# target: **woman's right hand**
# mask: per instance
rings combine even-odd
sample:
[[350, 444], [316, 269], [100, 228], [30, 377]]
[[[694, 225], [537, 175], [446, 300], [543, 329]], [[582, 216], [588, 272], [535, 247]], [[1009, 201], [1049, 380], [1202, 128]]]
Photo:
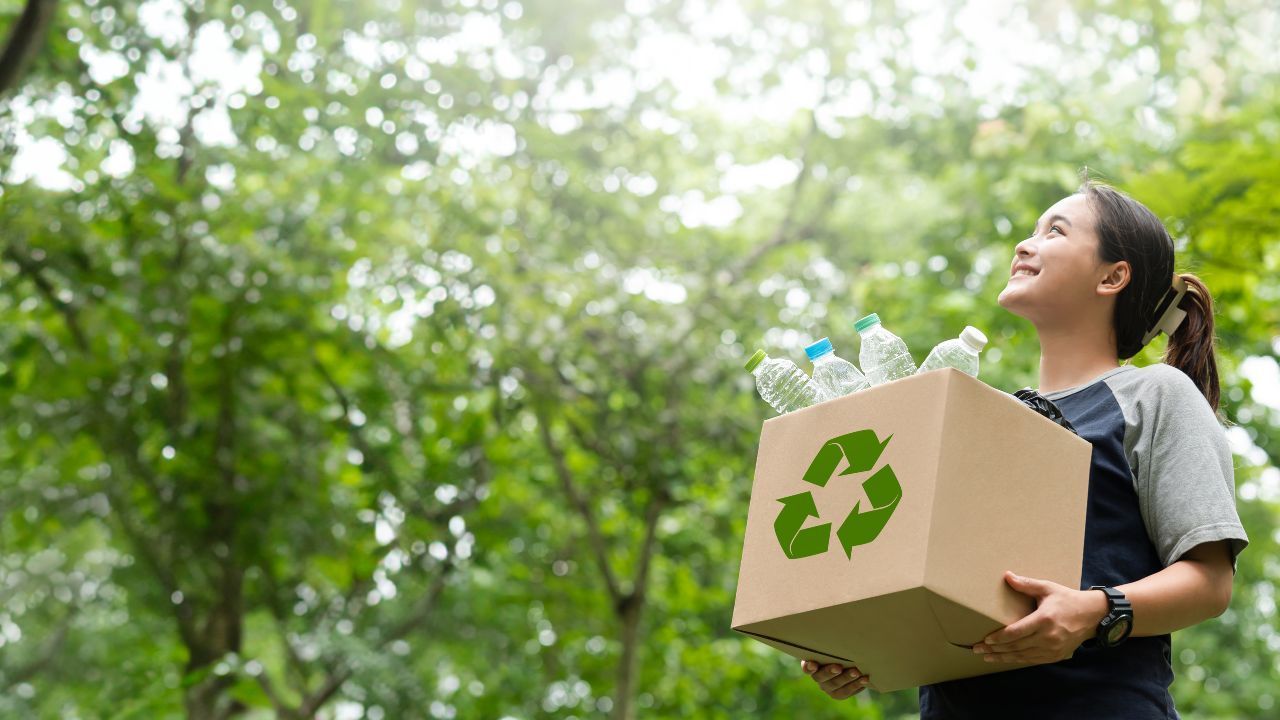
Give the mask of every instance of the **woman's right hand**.
[[842, 700], [857, 694], [867, 687], [869, 680], [869, 676], [865, 676], [856, 666], [851, 666], [846, 669], [839, 665], [833, 664], [822, 666], [813, 660], [802, 661], [802, 669], [818, 683], [820, 688], [832, 698]]

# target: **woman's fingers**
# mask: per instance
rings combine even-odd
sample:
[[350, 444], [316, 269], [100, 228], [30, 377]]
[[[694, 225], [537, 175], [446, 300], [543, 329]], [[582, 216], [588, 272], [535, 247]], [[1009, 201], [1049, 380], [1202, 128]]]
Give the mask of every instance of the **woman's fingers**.
[[865, 681], [855, 681], [829, 694], [834, 699], [841, 700], [846, 699], [857, 694], [866, 688]]
[[802, 661], [802, 670], [811, 676], [823, 691], [835, 699], [845, 699], [858, 693], [868, 685], [869, 679], [855, 665], [847, 668], [834, 664], [823, 666], [813, 661]]
[[851, 685], [857, 686], [861, 682], [862, 674], [855, 668], [851, 668], [845, 671], [829, 677], [819, 683], [824, 692], [830, 694], [836, 691]]
[[812, 675], [813, 679], [817, 682], [826, 690], [829, 683], [833, 680], [840, 677], [844, 670], [842, 666], [834, 664], [830, 664], [821, 667]]

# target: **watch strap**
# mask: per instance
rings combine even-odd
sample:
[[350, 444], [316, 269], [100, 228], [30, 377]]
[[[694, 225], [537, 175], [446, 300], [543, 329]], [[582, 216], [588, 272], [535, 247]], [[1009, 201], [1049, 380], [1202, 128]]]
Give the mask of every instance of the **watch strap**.
[[1095, 585], [1088, 588], [1091, 590], [1101, 590], [1107, 595], [1109, 602], [1109, 608], [1121, 607], [1122, 608], [1127, 607], [1131, 608], [1131, 605], [1123, 593], [1114, 587], [1099, 585]]
[[1089, 590], [1101, 590], [1108, 598], [1108, 613], [1099, 624], [1097, 631], [1094, 637], [1089, 638], [1082, 643], [1083, 647], [1092, 648], [1104, 646], [1099, 639], [1103, 632], [1103, 624], [1109, 619], [1115, 618], [1122, 614], [1126, 614], [1132, 617], [1132, 605], [1120, 590], [1110, 586], [1094, 585], [1089, 587]]

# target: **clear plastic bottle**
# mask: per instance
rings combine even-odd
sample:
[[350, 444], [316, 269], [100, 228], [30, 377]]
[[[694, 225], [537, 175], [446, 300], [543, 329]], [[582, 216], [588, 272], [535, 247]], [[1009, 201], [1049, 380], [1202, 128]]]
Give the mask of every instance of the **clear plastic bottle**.
[[806, 354], [813, 364], [812, 381], [820, 393], [819, 402], [840, 397], [871, 387], [869, 383], [861, 371], [852, 363], [835, 355], [829, 338], [823, 338], [805, 348]]
[[916, 372], [916, 365], [905, 342], [884, 328], [877, 314], [873, 313], [855, 322], [855, 327], [861, 338], [859, 357], [859, 363], [868, 380], [873, 386], [910, 376]]
[[806, 373], [787, 358], [769, 358], [764, 350], [757, 350], [745, 364], [745, 369], [754, 375], [758, 393], [781, 414], [803, 408], [818, 402], [820, 393]]
[[979, 354], [989, 339], [982, 332], [973, 326], [966, 326], [958, 338], [947, 340], [937, 345], [930, 353], [917, 372], [922, 373], [947, 367], [955, 368], [974, 377], [978, 377], [979, 367]]

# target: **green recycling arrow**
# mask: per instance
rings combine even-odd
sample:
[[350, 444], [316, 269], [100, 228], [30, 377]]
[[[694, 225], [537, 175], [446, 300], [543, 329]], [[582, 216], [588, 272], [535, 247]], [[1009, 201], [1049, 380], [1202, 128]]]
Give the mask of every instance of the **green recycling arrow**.
[[[847, 557], [851, 557], [852, 547], [873, 541], [886, 524], [901, 499], [902, 488], [891, 466], [887, 464], [862, 483], [866, 504], [859, 498], [836, 532]], [[872, 430], [867, 429], [838, 436], [826, 442], [817, 452], [803, 476], [804, 481], [824, 488], [843, 459], [848, 461], [848, 467], [838, 475], [843, 476], [871, 471], [893, 435], [880, 441]], [[811, 492], [807, 491], [778, 500], [784, 505], [773, 525], [784, 554], [793, 559], [820, 554], [829, 549], [831, 522], [803, 529], [807, 517], [819, 517]]]
[[811, 492], [806, 491], [779, 500], [784, 506], [774, 523], [775, 533], [787, 557], [793, 559], [820, 554], [827, 551], [829, 545], [831, 522], [801, 530], [807, 517], [819, 517]]
[[861, 430], [831, 439], [819, 450], [804, 475], [804, 480], [823, 488], [843, 459], [848, 459], [849, 466], [841, 475], [870, 471], [893, 435], [880, 442], [872, 430]]
[[872, 507], [860, 509], [862, 502], [860, 498], [837, 530], [837, 535], [848, 558], [854, 546], [868, 543], [875, 539], [883, 528], [901, 499], [902, 489], [892, 467], [886, 465], [869, 478], [863, 484], [863, 489]]

